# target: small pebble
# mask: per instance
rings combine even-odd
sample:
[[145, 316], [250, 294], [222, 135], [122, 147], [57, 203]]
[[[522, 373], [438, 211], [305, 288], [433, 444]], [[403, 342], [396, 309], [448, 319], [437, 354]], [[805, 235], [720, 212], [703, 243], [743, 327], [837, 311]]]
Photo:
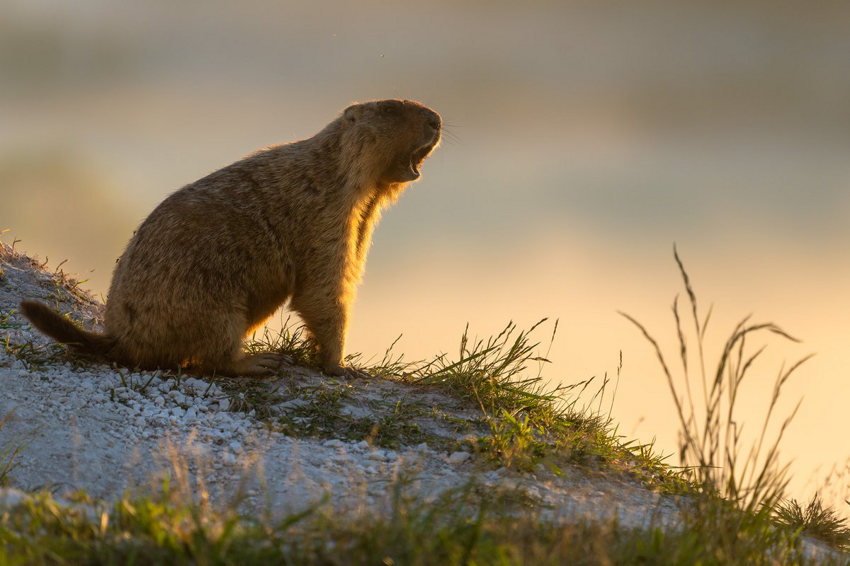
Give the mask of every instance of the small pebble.
[[455, 465], [463, 463], [471, 457], [471, 453], [459, 451], [457, 452], [453, 452], [448, 458], [448, 463]]

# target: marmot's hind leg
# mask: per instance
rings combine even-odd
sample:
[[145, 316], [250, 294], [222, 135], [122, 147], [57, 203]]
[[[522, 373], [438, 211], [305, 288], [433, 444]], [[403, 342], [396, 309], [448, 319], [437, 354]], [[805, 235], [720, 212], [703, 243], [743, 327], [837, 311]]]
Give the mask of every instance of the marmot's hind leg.
[[197, 337], [189, 348], [192, 352], [193, 365], [206, 375], [214, 374], [231, 377], [273, 375], [281, 365], [285, 357], [279, 354], [267, 353], [247, 355], [243, 352], [243, 340], [248, 330], [248, 321], [244, 315], [224, 311], [216, 313], [208, 313], [203, 323], [207, 328], [215, 328], [217, 332]]

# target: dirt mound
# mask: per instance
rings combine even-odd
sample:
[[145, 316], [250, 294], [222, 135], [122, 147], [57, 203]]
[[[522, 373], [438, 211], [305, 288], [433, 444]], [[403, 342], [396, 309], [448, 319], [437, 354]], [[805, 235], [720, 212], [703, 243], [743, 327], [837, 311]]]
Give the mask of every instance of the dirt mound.
[[0, 432], [0, 448], [22, 446], [6, 479], [11, 486], [25, 490], [51, 489], [59, 494], [80, 489], [97, 498], [115, 499], [127, 490], [157, 489], [164, 474], [186, 474], [199, 493], [205, 489], [214, 502], [226, 503], [238, 494], [245, 497], [244, 504], [283, 513], [300, 509], [329, 495], [329, 504], [338, 510], [371, 509], [380, 512], [388, 503], [392, 486], [402, 477], [416, 494], [426, 498], [473, 481], [490, 489], [519, 490], [525, 497], [550, 509], [553, 517], [571, 521], [582, 515], [597, 518], [618, 514], [622, 523], [637, 524], [675, 514], [673, 503], [632, 482], [569, 468], [559, 475], [539, 468], [534, 474], [513, 472], [474, 454], [466, 436], [482, 432], [474, 410], [431, 390], [380, 378], [345, 380], [332, 379], [311, 368], [293, 366], [272, 379], [252, 380], [194, 377], [167, 372], [139, 372], [69, 357], [63, 348], [36, 332], [15, 310], [24, 297], [44, 300], [88, 328], [98, 328], [104, 306], [63, 273], [48, 271], [45, 266], [0, 242], [0, 350], [0, 416], [9, 415]]

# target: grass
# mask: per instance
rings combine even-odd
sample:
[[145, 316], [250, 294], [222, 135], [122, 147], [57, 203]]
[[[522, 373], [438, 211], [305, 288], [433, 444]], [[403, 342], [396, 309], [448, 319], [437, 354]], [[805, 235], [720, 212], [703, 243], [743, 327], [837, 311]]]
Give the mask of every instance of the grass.
[[833, 509], [824, 507], [819, 494], [815, 494], [805, 508], [793, 499], [781, 502], [774, 511], [776, 521], [796, 533], [810, 537], [845, 552], [850, 551], [850, 528], [847, 517], [840, 517]]
[[[14, 246], [20, 240], [14, 240], [10, 250], [14, 259], [24, 259], [30, 269], [39, 270], [49, 279], [40, 283], [45, 286], [50, 285], [52, 290], [44, 296], [31, 297], [50, 302], [57, 311], [80, 328], [87, 329], [82, 322], [69, 313], [62, 313], [61, 304], [78, 308], [81, 304], [92, 305], [95, 301], [79, 286], [87, 281], [74, 279], [61, 270], [62, 262], [51, 273], [45, 270], [48, 260], [41, 263], [15, 251]], [[38, 344], [32, 340], [24, 341], [17, 340], [13, 341], [11, 332], [7, 332], [2, 341], [5, 353], [20, 360], [30, 369], [38, 369], [46, 365], [62, 363], [70, 360], [76, 367], [94, 361], [82, 355], [68, 355], [68, 350], [63, 346], [53, 342], [46, 345]], [[12, 309], [8, 311], [0, 311], [0, 331], [17, 330], [23, 328], [24, 324], [13, 319], [18, 309]], [[0, 268], [0, 285], [7, 283], [6, 277]]]
[[363, 411], [363, 417], [353, 414], [350, 407], [345, 401], [353, 399], [353, 393], [343, 388], [323, 385], [302, 389], [298, 398], [304, 402], [296, 405], [280, 417], [277, 423], [281, 430], [293, 436], [313, 436], [323, 438], [337, 438], [351, 440], [366, 440], [369, 444], [390, 448], [421, 443], [427, 440], [437, 443], [435, 439], [425, 435], [411, 418], [420, 414], [420, 410], [404, 400], [394, 401], [372, 401], [367, 403], [369, 409]]
[[312, 341], [305, 326], [293, 324], [289, 317], [282, 323], [282, 330], [278, 332], [271, 332], [268, 327], [264, 327], [262, 335], [258, 337], [256, 333], [245, 345], [245, 350], [247, 354], [265, 353], [272, 352], [288, 356], [294, 365], [318, 368], [319, 364], [317, 347]]
[[[452, 408], [407, 398], [392, 398], [368, 401], [348, 380], [325, 379], [319, 385], [292, 386], [285, 392], [261, 381], [222, 381], [220, 385], [252, 400], [244, 406], [256, 410], [258, 415], [268, 415], [269, 425], [290, 435], [363, 440], [390, 448], [423, 442], [448, 451], [473, 449], [493, 461], [494, 465], [527, 472], [541, 467], [557, 474], [567, 465], [579, 465], [625, 473], [657, 489], [679, 492], [686, 486], [678, 474], [663, 464], [664, 458], [654, 452], [652, 445], [622, 442], [608, 413], [601, 412], [610, 380], [605, 375], [586, 407], [578, 402], [595, 382], [595, 377], [572, 385], [547, 386], [541, 374], [549, 359], [537, 353], [542, 344], [532, 338], [548, 320], [543, 319], [528, 330], [520, 330], [511, 322], [497, 334], [485, 340], [470, 339], [468, 325], [461, 336], [456, 359], [443, 352], [429, 361], [408, 362], [393, 353], [395, 341], [375, 365], [362, 364], [360, 355], [349, 356], [347, 363], [358, 364], [363, 371], [406, 386], [413, 396], [418, 393], [473, 409], [472, 415], [459, 416]], [[277, 334], [267, 332], [247, 345], [248, 353], [278, 352], [307, 364], [315, 361], [315, 351], [303, 327], [291, 327], [288, 319]], [[431, 435], [418, 425], [429, 417], [450, 425], [453, 434]], [[350, 409], [353, 401], [368, 405], [367, 416], [355, 416]], [[274, 405], [283, 402], [292, 407], [279, 417], [274, 417]], [[548, 349], [556, 337], [558, 322], [553, 323]], [[471, 438], [472, 445], [455, 439], [460, 432]], [[530, 377], [525, 374], [533, 367], [537, 371]]]
[[470, 485], [442, 495], [426, 503], [413, 496], [403, 479], [391, 487], [386, 513], [337, 514], [324, 502], [274, 520], [267, 514], [240, 514], [237, 503], [217, 510], [204, 501], [190, 503], [181, 487], [166, 480], [155, 497], [124, 497], [113, 504], [104, 504], [77, 493], [75, 506], [62, 505], [47, 494], [40, 494], [0, 516], [0, 562], [12, 564], [340, 564], [408, 564], [412, 565], [487, 564], [847, 564], [846, 559], [828, 555], [815, 560], [807, 557], [788, 531], [777, 531], [770, 544], [744, 545], [734, 557], [725, 556], [721, 539], [691, 529], [666, 529], [658, 524], [635, 530], [620, 525], [616, 520], [600, 522], [557, 522], [538, 507], [518, 506], [510, 493], [487, 493]]
[[[534, 354], [540, 343], [531, 343], [530, 334], [547, 320], [543, 319], [527, 331], [520, 331], [515, 338], [516, 326], [512, 321], [497, 335], [486, 340], [474, 340], [470, 343], [467, 327], [461, 337], [457, 362], [453, 361], [445, 354], [438, 355], [432, 362], [420, 366], [408, 373], [407, 381], [423, 385], [438, 384], [449, 394], [478, 404], [484, 414], [491, 414], [503, 410], [509, 413], [525, 412], [534, 415], [535, 420], [552, 422], [556, 415], [552, 402], [556, 400], [561, 387], [556, 387], [552, 392], [545, 392], [540, 373], [535, 377], [525, 379], [522, 375], [530, 363], [549, 363], [545, 358]], [[557, 330], [557, 323], [555, 323], [552, 340]]]
[[9, 483], [9, 474], [16, 464], [15, 460], [26, 447], [34, 435], [38, 432], [38, 427], [28, 433], [15, 435], [10, 438], [5, 428], [7, 423], [14, 417], [14, 409], [0, 419], [0, 486], [7, 486]]
[[[788, 482], [788, 464], [780, 464], [779, 443], [800, 404], [779, 424], [779, 431], [773, 439], [768, 438], [768, 429], [783, 388], [794, 373], [809, 357], [805, 357], [790, 366], [780, 368], [767, 401], [766, 415], [757, 438], [747, 445], [741, 432], [745, 419], [738, 414], [736, 404], [742, 384], [754, 368], [765, 346], [752, 352], [747, 348], [749, 340], [758, 335], [771, 335], [783, 340], [797, 341], [774, 323], [751, 323], [748, 317], [737, 324], [724, 344], [714, 368], [709, 368], [705, 358], [704, 346], [711, 308], [703, 319], [700, 315], [696, 295], [682, 261], [674, 247], [674, 255], [689, 301], [695, 355], [684, 330], [677, 297], [672, 308], [677, 338], [676, 349], [681, 363], [682, 379], [676, 379], [659, 344], [642, 324], [627, 314], [621, 313], [641, 331], [655, 351], [672, 395], [680, 426], [680, 456], [684, 472], [698, 493], [682, 509], [687, 528], [713, 534], [720, 540], [717, 551], [724, 561], [737, 562], [757, 549], [797, 544], [801, 533], [829, 532], [841, 539], [843, 523], [836, 523], [834, 512], [809, 507], [809, 512], [800, 512], [796, 502], [783, 503]], [[699, 390], [692, 382], [698, 379]]]
[[[638, 327], [654, 348], [670, 389], [680, 423], [680, 451], [682, 463], [692, 475], [694, 482], [707, 492], [713, 492], [737, 504], [746, 512], [758, 512], [761, 507], [774, 507], [782, 497], [787, 481], [787, 465], [781, 466], [778, 461], [778, 447], [784, 432], [796, 413], [796, 408], [783, 422], [776, 439], [765, 444], [767, 429], [783, 387], [794, 372], [808, 357], [802, 359], [786, 369], [781, 368], [774, 384], [759, 438], [748, 449], [742, 445], [736, 404], [741, 386], [765, 347], [750, 354], [746, 348], [748, 339], [757, 334], [770, 333], [790, 341], [797, 341], [774, 323], [751, 324], [748, 317], [738, 323], [726, 341], [714, 371], [707, 368], [704, 355], [704, 343], [711, 310], [704, 319], [700, 319], [696, 296], [678, 253], [673, 251], [689, 298], [698, 359], [692, 364], [689, 358], [691, 354], [682, 324], [677, 297], [672, 306], [678, 341], [678, 351], [682, 366], [683, 395], [660, 347], [644, 326], [628, 315], [622, 314]], [[692, 365], [696, 365], [702, 387], [703, 411], [696, 410], [692, 388]]]
[[31, 340], [24, 341], [12, 340], [12, 334], [8, 331], [21, 329], [24, 325], [13, 318], [18, 309], [13, 309], [9, 311], [0, 311], [0, 332], [7, 331], [5, 337], [2, 341], [4, 352], [8, 355], [20, 360], [29, 368], [38, 368], [48, 364], [56, 364], [62, 361], [66, 351], [65, 347], [52, 342], [48, 345], [40, 345]]
[[[542, 344], [532, 339], [532, 333], [548, 321], [543, 319], [526, 331], [519, 331], [512, 322], [496, 335], [486, 340], [469, 340], [468, 326], [461, 338], [456, 361], [443, 354], [431, 361], [407, 367], [402, 379], [408, 383], [437, 388], [441, 393], [467, 402], [478, 407], [480, 420], [486, 425], [486, 433], [478, 435], [476, 448], [502, 466], [525, 472], [541, 468], [560, 474], [562, 468], [570, 464], [626, 473], [656, 488], [678, 493], [684, 486], [681, 478], [663, 464], [664, 457], [655, 453], [651, 445], [622, 442], [609, 413], [603, 413], [601, 409], [610, 381], [606, 373], [588, 404], [579, 406], [584, 394], [594, 382], [593, 378], [574, 384], [550, 386], [542, 379], [542, 370], [550, 360], [536, 353]], [[553, 324], [547, 351], [556, 337], [558, 321]], [[531, 366], [536, 366], [536, 374], [530, 377], [526, 375]]]

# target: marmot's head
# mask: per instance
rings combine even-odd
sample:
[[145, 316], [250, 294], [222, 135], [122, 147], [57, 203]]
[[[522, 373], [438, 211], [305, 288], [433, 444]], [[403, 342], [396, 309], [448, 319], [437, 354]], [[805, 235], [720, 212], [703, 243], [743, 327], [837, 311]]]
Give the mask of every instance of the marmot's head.
[[345, 110], [342, 116], [345, 145], [353, 144], [356, 155], [350, 155], [348, 159], [361, 160], [366, 157], [375, 181], [382, 184], [406, 183], [420, 178], [420, 167], [429, 154], [436, 148], [440, 141], [442, 121], [438, 113], [415, 101], [389, 99], [352, 105]]

